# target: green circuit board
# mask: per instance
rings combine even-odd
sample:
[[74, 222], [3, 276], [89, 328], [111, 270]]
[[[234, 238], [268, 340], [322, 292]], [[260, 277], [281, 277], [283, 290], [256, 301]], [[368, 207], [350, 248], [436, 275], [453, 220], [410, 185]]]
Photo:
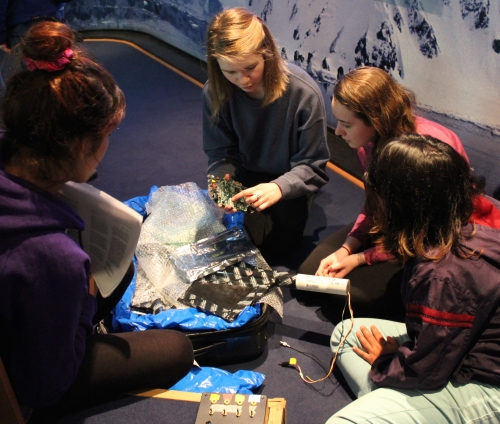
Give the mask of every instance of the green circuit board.
[[232, 207], [239, 211], [246, 212], [249, 206], [246, 202], [244, 198], [240, 199], [235, 202], [231, 200], [233, 196], [246, 188], [239, 182], [209, 175], [208, 178], [208, 191], [211, 198], [216, 204], [224, 206]]

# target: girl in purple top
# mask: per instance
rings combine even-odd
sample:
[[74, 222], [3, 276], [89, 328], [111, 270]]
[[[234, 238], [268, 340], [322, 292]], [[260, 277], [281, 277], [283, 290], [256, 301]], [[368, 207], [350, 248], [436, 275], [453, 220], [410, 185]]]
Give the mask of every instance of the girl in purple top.
[[[468, 161], [467, 156], [458, 136], [444, 126], [414, 115], [415, 94], [396, 82], [387, 72], [375, 67], [360, 67], [351, 71], [336, 83], [332, 103], [332, 111], [338, 122], [335, 133], [345, 141], [351, 148], [355, 149], [361, 169], [365, 171], [372, 158], [388, 139], [408, 133], [416, 133], [432, 136], [450, 145]], [[319, 244], [299, 268], [300, 273], [351, 279], [352, 302], [357, 313], [366, 316], [374, 315], [387, 318], [402, 319], [403, 308], [397, 292], [387, 293], [386, 286], [392, 283], [399, 284], [401, 273], [401, 265], [391, 260], [393, 256], [383, 253], [372, 245], [369, 232], [372, 225], [371, 217], [367, 216], [363, 208], [355, 223], [331, 235]]]
[[92, 59], [75, 43], [73, 31], [61, 23], [45, 22], [33, 25], [19, 47], [28, 69], [15, 75], [8, 81], [6, 94], [2, 107], [2, 130], [0, 141], [0, 353], [18, 401], [27, 416], [34, 410], [32, 419], [40, 418], [43, 422], [55, 422], [54, 416], [89, 402], [98, 402], [128, 391], [156, 387], [169, 388], [189, 371], [194, 360], [191, 342], [181, 333], [164, 330], [117, 334], [95, 334], [94, 327], [117, 303], [130, 281], [133, 268], [109, 298], [102, 298], [90, 272], [90, 257], [67, 234], [67, 230], [83, 231], [85, 224], [74, 209], [55, 196], [66, 181], [84, 183], [93, 175], [107, 148], [109, 136], [124, 116], [125, 106], [124, 95], [109, 73]]

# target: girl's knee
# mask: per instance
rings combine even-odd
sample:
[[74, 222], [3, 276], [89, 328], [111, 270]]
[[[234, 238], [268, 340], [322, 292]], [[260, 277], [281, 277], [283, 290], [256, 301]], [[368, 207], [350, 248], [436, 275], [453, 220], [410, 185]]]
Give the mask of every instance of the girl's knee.
[[351, 319], [347, 319], [342, 321], [338, 324], [335, 327], [331, 337], [331, 343], [332, 349], [339, 345], [343, 338], [347, 336], [346, 340], [350, 340], [355, 342], [357, 339], [355, 334], [359, 327], [363, 325], [369, 327], [372, 323], [374, 319], [368, 318], [356, 318], [352, 328], [349, 333], [349, 329], [351, 328]]

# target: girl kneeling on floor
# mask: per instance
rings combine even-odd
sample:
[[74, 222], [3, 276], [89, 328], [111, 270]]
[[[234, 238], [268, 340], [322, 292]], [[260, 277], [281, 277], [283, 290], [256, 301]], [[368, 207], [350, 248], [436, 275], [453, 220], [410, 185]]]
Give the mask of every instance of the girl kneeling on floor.
[[[388, 139], [410, 133], [415, 133], [432, 136], [450, 145], [468, 161], [467, 155], [458, 136], [450, 130], [437, 123], [416, 115], [415, 106], [415, 94], [400, 84], [385, 71], [376, 67], [363, 66], [350, 71], [335, 84], [332, 102], [332, 111], [337, 123], [335, 134], [340, 137], [354, 150], [363, 173], [378, 151]], [[391, 255], [382, 253], [374, 246], [369, 232], [372, 224], [371, 217], [363, 208], [355, 222], [339, 230], [323, 239], [299, 268], [299, 273], [350, 279], [351, 285], [352, 304], [362, 316], [367, 316], [402, 321], [405, 317], [400, 295], [392, 289], [398, 286], [402, 273], [402, 265]], [[343, 310], [337, 299], [328, 299], [330, 309]], [[392, 305], [389, 309], [387, 303]]]
[[[245, 8], [232, 8], [215, 15], [209, 27], [206, 42], [209, 79], [203, 90], [203, 146], [208, 158], [208, 174], [223, 177], [227, 175], [249, 188], [232, 197], [234, 201], [242, 198], [258, 212], [245, 214], [245, 228], [250, 238], [267, 260], [282, 257], [295, 250], [302, 240], [312, 196], [329, 180], [325, 170], [329, 155], [326, 139], [326, 113], [322, 95], [315, 81], [300, 67], [286, 62], [280, 55], [272, 35], [262, 20]], [[225, 212], [236, 212], [233, 208], [227, 207]]]

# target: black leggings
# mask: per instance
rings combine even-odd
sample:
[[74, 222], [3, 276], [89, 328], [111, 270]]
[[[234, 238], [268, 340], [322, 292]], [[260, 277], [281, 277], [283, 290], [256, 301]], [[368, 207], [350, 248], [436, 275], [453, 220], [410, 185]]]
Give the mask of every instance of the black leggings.
[[[391, 261], [374, 264], [370, 266], [366, 265], [359, 266], [346, 276], [350, 281], [351, 303], [356, 317], [374, 317], [404, 322], [405, 310], [402, 300], [400, 287], [403, 273], [403, 268], [399, 263]], [[345, 241], [352, 228], [353, 222], [329, 236], [318, 245], [301, 265], [298, 272], [304, 274], [314, 275], [319, 267], [321, 260], [338, 250]], [[333, 296], [330, 301], [339, 309], [339, 303], [343, 304], [346, 299], [340, 296]]]
[[131, 262], [127, 271], [121, 282], [109, 296], [104, 298], [99, 291], [96, 297], [97, 305], [97, 310], [92, 320], [94, 326], [103, 320], [109, 317], [112, 311], [121, 299], [129, 286], [134, 276], [135, 272], [135, 268], [133, 262]]
[[[305, 195], [299, 197], [285, 200], [281, 200], [272, 206], [260, 212], [255, 211], [245, 213], [245, 229], [250, 239], [259, 249], [266, 260], [271, 260], [275, 258], [279, 258], [289, 254], [295, 250], [301, 242], [308, 217], [309, 210], [308, 205], [308, 197]], [[261, 183], [267, 183], [279, 177], [279, 175], [264, 174], [241, 169], [236, 172], [235, 179], [247, 187], [252, 187]]]
[[[85, 407], [108, 401], [127, 392], [156, 388], [168, 389], [187, 374], [193, 365], [193, 350], [191, 342], [184, 334], [173, 330], [159, 329], [135, 332], [107, 334], [93, 334], [86, 342], [86, 352], [75, 381], [70, 388], [54, 406], [34, 411], [30, 423], [52, 422], [57, 417]], [[97, 322], [109, 312], [121, 298], [133, 275], [132, 267], [120, 285], [109, 298], [98, 298], [99, 309], [93, 321]]]

